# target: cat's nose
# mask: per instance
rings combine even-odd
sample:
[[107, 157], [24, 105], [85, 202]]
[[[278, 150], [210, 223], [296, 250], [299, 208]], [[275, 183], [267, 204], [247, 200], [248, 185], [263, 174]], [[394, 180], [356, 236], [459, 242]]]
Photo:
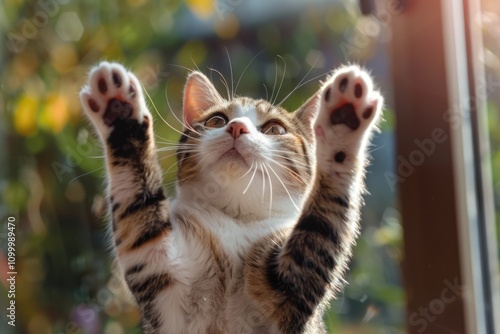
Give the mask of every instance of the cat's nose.
[[227, 132], [231, 134], [235, 140], [236, 139], [241, 135], [249, 132], [247, 126], [242, 122], [238, 121], [234, 121], [230, 123], [229, 123], [227, 127]]

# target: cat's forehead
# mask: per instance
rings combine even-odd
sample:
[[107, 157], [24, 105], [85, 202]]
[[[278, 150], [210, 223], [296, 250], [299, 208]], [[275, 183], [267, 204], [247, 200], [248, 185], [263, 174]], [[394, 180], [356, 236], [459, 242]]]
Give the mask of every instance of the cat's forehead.
[[239, 97], [232, 100], [225, 106], [224, 111], [227, 116], [231, 119], [241, 117], [246, 117], [250, 118], [253, 122], [258, 122], [272, 117], [275, 118], [287, 117], [287, 111], [282, 108], [273, 105], [269, 102], [264, 100], [256, 100], [246, 97]]

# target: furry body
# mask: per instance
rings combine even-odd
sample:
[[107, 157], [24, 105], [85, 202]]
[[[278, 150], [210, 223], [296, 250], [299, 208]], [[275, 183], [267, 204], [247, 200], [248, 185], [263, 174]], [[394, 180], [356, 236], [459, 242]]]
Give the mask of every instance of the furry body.
[[109, 203], [116, 254], [125, 279], [141, 310], [143, 332], [151, 333], [326, 333], [321, 317], [329, 301], [339, 289], [359, 227], [358, 223], [366, 160], [365, 151], [382, 108], [382, 99], [366, 73], [356, 66], [343, 67], [334, 72], [317, 93], [293, 114], [265, 101], [241, 97], [224, 100], [204, 75], [198, 72], [190, 74], [185, 88], [183, 112], [184, 124], [183, 134], [177, 147], [178, 171], [176, 198], [167, 198], [162, 188], [162, 173], [157, 160], [151, 115], [145, 103], [140, 84], [134, 75], [118, 64], [103, 62], [91, 71], [88, 84], [80, 92], [83, 109], [96, 128], [104, 144], [109, 185]]

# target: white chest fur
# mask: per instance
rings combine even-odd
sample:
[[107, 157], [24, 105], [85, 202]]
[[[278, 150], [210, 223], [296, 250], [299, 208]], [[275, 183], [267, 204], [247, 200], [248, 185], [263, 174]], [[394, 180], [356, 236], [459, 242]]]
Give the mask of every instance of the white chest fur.
[[[261, 221], [247, 222], [239, 222], [222, 214], [218, 210], [188, 206], [172, 202], [172, 218], [188, 215], [195, 218], [211, 235], [216, 244], [218, 254], [214, 255], [213, 249], [207, 249], [207, 244], [194, 237], [185, 234], [185, 230], [176, 227], [176, 221], [172, 222], [174, 228], [170, 236], [176, 242], [166, 242], [168, 249], [168, 266], [175, 283], [172, 287], [164, 291], [156, 298], [163, 321], [162, 328], [165, 333], [204, 333], [211, 328], [216, 332], [221, 329], [229, 333], [232, 327], [246, 322], [240, 320], [246, 318], [249, 313], [254, 319], [257, 314], [243, 288], [242, 270], [246, 254], [252, 245], [259, 240], [274, 233], [278, 233], [294, 222], [289, 218], [274, 218]], [[236, 323], [233, 321], [235, 317], [239, 319]], [[239, 305], [244, 305], [244, 308], [239, 309]]]

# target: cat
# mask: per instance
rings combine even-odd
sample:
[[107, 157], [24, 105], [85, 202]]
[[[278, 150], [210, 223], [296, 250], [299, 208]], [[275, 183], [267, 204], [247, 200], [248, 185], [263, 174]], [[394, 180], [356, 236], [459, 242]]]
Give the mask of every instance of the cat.
[[358, 235], [368, 144], [382, 113], [383, 99], [367, 73], [356, 65], [343, 66], [334, 71], [315, 94], [293, 113], [266, 101], [243, 97], [223, 98], [204, 74], [195, 70], [188, 75], [183, 98], [183, 130], [177, 149], [178, 171], [175, 198], [167, 198], [162, 186], [162, 171], [158, 163], [152, 116], [146, 104], [141, 84], [135, 75], [117, 63], [102, 62], [91, 70], [87, 84], [80, 93], [81, 105], [103, 142], [108, 180], [108, 201], [115, 252], [126, 282], [142, 314], [141, 326], [144, 333], [316, 333], [327, 333], [322, 318], [329, 301], [341, 288], [353, 245]]

